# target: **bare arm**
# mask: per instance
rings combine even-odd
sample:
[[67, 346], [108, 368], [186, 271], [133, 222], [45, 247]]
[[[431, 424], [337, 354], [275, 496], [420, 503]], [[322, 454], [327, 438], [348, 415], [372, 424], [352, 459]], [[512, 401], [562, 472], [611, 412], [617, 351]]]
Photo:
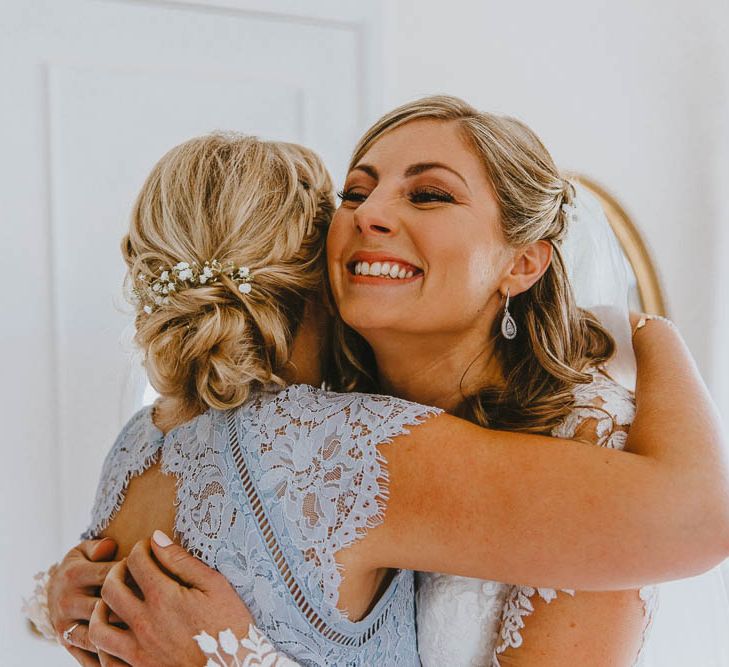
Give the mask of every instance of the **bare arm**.
[[[508, 592], [502, 608], [501, 623], [492, 663], [504, 667], [550, 667], [565, 664], [588, 664], [595, 667], [631, 667], [636, 664], [655, 608], [656, 586], [639, 590], [596, 592], [557, 591], [553, 589], [513, 585]], [[629, 396], [603, 378], [594, 388], [576, 401], [578, 405], [560, 430], [567, 437], [602, 447], [621, 447], [628, 434], [633, 406]]]
[[723, 560], [729, 551], [729, 490], [718, 420], [693, 362], [678, 334], [663, 323], [651, 323], [635, 340], [638, 367], [637, 415], [630, 432], [630, 453], [596, 448], [587, 444], [488, 430], [443, 414], [379, 449], [389, 463], [390, 493], [385, 520], [356, 546], [371, 567], [398, 567], [580, 590], [630, 589], [647, 583], [695, 575]]
[[[528, 596], [528, 601], [533, 610], [522, 616], [518, 608], [506, 609], [500, 636], [504, 643], [497, 647], [497, 659], [501, 667], [561, 667], [566, 664], [587, 665], [594, 667], [632, 667], [642, 646], [645, 623], [644, 604], [637, 590], [590, 593], [579, 592], [573, 597], [565, 593], [559, 593], [556, 598], [542, 597], [531, 590], [514, 587], [506, 604], [519, 606], [518, 596]], [[514, 630], [519, 621], [525, 625], [520, 629]]]

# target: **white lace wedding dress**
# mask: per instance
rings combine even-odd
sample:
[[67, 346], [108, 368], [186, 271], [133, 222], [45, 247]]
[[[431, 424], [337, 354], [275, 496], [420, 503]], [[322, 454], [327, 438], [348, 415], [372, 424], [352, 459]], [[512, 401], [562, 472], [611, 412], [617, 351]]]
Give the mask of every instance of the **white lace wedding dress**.
[[[558, 596], [575, 592], [522, 586], [433, 573], [418, 573], [416, 601], [419, 654], [424, 667], [470, 667], [499, 666], [499, 655], [507, 649], [518, 649], [522, 644], [521, 630], [528, 624], [528, 617], [533, 610], [531, 599], [538, 595], [548, 603]], [[634, 418], [635, 408], [633, 394], [601, 373], [595, 371], [592, 384], [578, 386], [574, 391], [576, 403], [571, 413], [552, 433], [555, 437], [571, 439], [588, 439], [599, 446], [622, 449], [627, 439], [627, 429]], [[639, 666], [646, 638], [657, 605], [657, 588], [646, 587], [635, 593], [643, 601], [644, 617], [643, 642], [633, 664]]]

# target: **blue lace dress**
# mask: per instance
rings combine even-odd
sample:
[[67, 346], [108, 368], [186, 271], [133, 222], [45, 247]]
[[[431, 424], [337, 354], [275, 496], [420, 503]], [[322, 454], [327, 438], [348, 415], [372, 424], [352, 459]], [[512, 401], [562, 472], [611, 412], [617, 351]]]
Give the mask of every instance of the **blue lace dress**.
[[337, 606], [340, 577], [334, 554], [363, 536], [367, 530], [381, 522], [387, 497], [387, 471], [376, 445], [391, 440], [438, 410], [389, 397], [325, 392], [306, 385], [293, 385], [282, 391], [260, 391], [239, 408], [225, 412], [210, 410], [165, 435], [153, 425], [150, 406], [141, 410], [126, 424], [105, 461], [86, 539], [98, 536], [108, 525], [122, 503], [129, 480], [160, 459], [162, 471], [177, 476], [176, 533], [182, 545], [229, 580], [252, 613], [256, 623], [278, 649], [303, 665], [419, 665], [414, 616], [413, 572], [399, 570], [382, 596], [364, 620], [352, 621]]

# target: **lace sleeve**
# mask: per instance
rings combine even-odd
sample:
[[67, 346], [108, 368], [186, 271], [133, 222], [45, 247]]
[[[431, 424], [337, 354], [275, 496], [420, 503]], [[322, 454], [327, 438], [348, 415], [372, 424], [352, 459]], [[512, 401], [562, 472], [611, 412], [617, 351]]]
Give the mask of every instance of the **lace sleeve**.
[[247, 638], [239, 640], [230, 629], [220, 632], [217, 639], [204, 631], [194, 637], [199, 647], [208, 659], [205, 667], [301, 667], [299, 663], [295, 662], [282, 653], [277, 651], [265, 635], [255, 626], [251, 624]]
[[50, 578], [56, 566], [52, 565], [47, 571], [40, 572], [34, 576], [35, 586], [34, 590], [30, 597], [23, 600], [21, 611], [28, 620], [42, 637], [50, 641], [57, 642], [58, 638], [52, 625], [48, 605], [48, 587]]
[[[592, 383], [578, 386], [575, 390], [575, 406], [564, 421], [552, 431], [552, 436], [577, 440], [607, 448], [623, 449], [627, 439], [628, 430], [635, 414], [635, 404], [633, 394], [600, 371], [594, 371]], [[519, 649], [523, 644], [522, 632], [526, 626], [526, 619], [535, 612], [535, 602], [541, 601], [547, 606], [562, 593], [575, 597], [575, 591], [565, 589], [561, 590], [515, 585], [508, 591], [502, 610], [501, 624], [492, 660], [492, 667], [500, 667], [499, 657], [508, 650]], [[657, 604], [657, 588], [645, 587], [636, 592], [643, 606], [643, 624], [640, 646], [633, 664], [639, 665], [647, 635]], [[580, 593], [580, 596], [601, 594]], [[600, 600], [596, 596], [595, 603], [600, 605]]]
[[[273, 525], [293, 548], [291, 558], [302, 559], [297, 566], [298, 579], [306, 584], [306, 591], [329, 623], [337, 623], [348, 617], [337, 605], [342, 575], [334, 555], [364, 536], [368, 530], [382, 523], [388, 495], [389, 479], [386, 462], [378, 446], [408, 432], [409, 428], [440, 412], [436, 409], [385, 396], [328, 393], [305, 386], [293, 386], [256, 413], [256, 421], [247, 424], [245, 415], [237, 419], [243, 450], [254, 454], [250, 473], [261, 499], [256, 506], [268, 507], [268, 514], [258, 511], [260, 530], [265, 533]], [[291, 581], [290, 591], [295, 600], [300, 597], [296, 582], [285, 565], [280, 571], [285, 580]]]

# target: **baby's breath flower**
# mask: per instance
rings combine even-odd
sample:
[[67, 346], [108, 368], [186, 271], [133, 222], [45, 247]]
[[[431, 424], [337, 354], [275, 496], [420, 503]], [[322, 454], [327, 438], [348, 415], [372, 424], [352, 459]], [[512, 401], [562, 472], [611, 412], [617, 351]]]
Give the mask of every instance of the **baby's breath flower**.
[[223, 274], [238, 285], [238, 289], [241, 294], [249, 294], [252, 290], [253, 275], [249, 266], [236, 266], [232, 264], [225, 267], [217, 260], [204, 261], [202, 268], [195, 262], [190, 263], [183, 261], [176, 263], [172, 268], [158, 267], [159, 277], [147, 276], [140, 272], [137, 277], [144, 286], [133, 289], [134, 295], [139, 303], [143, 305], [143, 312], [149, 314], [157, 308], [169, 303], [169, 293], [198, 286], [218, 284]]

